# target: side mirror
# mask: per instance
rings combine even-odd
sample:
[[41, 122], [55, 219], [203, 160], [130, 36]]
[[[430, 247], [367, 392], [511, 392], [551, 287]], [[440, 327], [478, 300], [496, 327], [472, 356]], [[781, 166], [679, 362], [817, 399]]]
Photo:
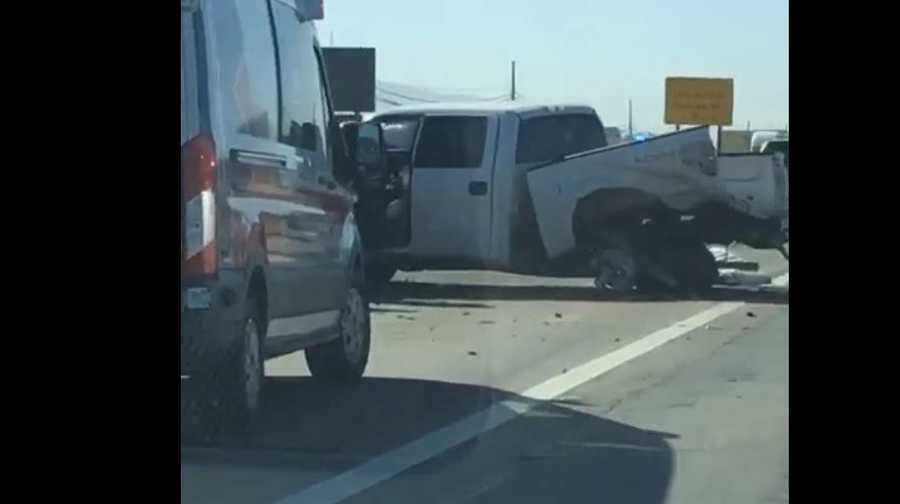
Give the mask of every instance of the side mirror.
[[352, 181], [358, 170], [355, 160], [355, 150], [356, 134], [358, 123], [350, 122], [346, 122], [338, 124], [337, 121], [332, 121], [330, 128], [330, 137], [333, 149], [335, 177], [339, 181], [343, 183]]
[[357, 135], [356, 150], [356, 163], [368, 166], [381, 164], [383, 157], [383, 132], [380, 124], [376, 123], [364, 123], [359, 126]]
[[358, 137], [360, 123], [355, 121], [348, 121], [341, 124], [339, 128], [339, 134], [346, 148], [346, 155], [352, 160], [356, 161], [356, 144]]

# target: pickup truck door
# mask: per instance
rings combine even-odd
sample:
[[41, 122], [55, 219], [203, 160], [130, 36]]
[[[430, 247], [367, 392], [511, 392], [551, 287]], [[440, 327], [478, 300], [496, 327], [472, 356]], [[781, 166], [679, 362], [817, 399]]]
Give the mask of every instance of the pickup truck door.
[[431, 115], [424, 118], [413, 155], [411, 215], [412, 238], [410, 248], [413, 254], [421, 257], [479, 261], [484, 261], [490, 256], [492, 184], [498, 125], [498, 117], [481, 115]]

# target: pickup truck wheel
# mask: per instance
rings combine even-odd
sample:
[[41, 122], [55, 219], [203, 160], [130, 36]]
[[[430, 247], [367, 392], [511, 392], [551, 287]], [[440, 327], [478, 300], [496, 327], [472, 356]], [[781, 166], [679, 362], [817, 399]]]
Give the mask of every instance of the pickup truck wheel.
[[678, 288], [682, 290], [695, 291], [702, 291], [708, 289], [717, 281], [719, 276], [715, 258], [703, 242], [685, 241], [671, 244], [665, 254], [669, 270], [678, 283]]
[[632, 291], [635, 287], [637, 275], [637, 268], [634, 258], [624, 249], [609, 249], [594, 255], [590, 261], [591, 270], [596, 274], [594, 281], [596, 287], [614, 292], [622, 293]]
[[339, 337], [335, 340], [305, 349], [305, 357], [312, 376], [338, 382], [354, 382], [360, 379], [367, 364], [370, 348], [370, 315], [367, 301], [358, 286], [354, 286], [348, 293], [345, 305], [340, 311], [338, 327]]

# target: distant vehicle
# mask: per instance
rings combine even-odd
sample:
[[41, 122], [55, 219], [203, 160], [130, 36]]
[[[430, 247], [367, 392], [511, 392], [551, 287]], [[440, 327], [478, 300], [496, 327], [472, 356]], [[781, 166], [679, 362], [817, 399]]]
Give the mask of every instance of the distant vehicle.
[[716, 157], [707, 126], [608, 146], [602, 122], [593, 109], [586, 106], [524, 106], [514, 103], [489, 105], [481, 104], [407, 106], [372, 118], [383, 130], [386, 165], [368, 167], [367, 224], [362, 226], [369, 279], [376, 284], [388, 281], [398, 269], [489, 269], [528, 274], [594, 276], [599, 287], [620, 290], [659, 283], [674, 287], [706, 287], [717, 279], [715, 260], [703, 244], [741, 241], [755, 247], [776, 248], [784, 242], [780, 224], [787, 211], [786, 172], [776, 158], [756, 153]]
[[784, 157], [784, 163], [787, 168], [788, 164], [788, 139], [769, 140], [762, 146], [761, 151], [764, 154], [781, 153]]
[[345, 381], [358, 380], [367, 366], [370, 344], [369, 310], [364, 295], [364, 262], [354, 211], [355, 194], [350, 188], [355, 166], [346, 156], [343, 137], [332, 114], [330, 95], [313, 20], [322, 18], [320, 0], [290, 2], [273, 0], [181, 0], [181, 169], [182, 181], [181, 234], [181, 372], [209, 385], [208, 390], [241, 426], [251, 422], [259, 409], [266, 359], [303, 349], [312, 376]]
[[724, 153], [742, 153], [751, 152], [751, 141], [753, 133], [748, 130], [723, 130], [721, 139], [722, 143], [719, 152]]
[[782, 130], [769, 130], [767, 131], [755, 131], [752, 136], [751, 140], [750, 151], [753, 152], [762, 152], [763, 145], [767, 142], [778, 139], [787, 139], [787, 132]]
[[[624, 134], [621, 142], [641, 142], [656, 136], [653, 132], [638, 132], [636, 131], [630, 134]], [[608, 145], [614, 145], [613, 143]]]

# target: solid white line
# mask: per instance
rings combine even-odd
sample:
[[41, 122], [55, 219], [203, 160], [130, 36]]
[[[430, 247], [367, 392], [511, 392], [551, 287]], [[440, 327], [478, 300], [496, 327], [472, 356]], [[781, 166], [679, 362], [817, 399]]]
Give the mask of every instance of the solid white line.
[[[486, 409], [426, 435], [394, 450], [376, 457], [357, 467], [280, 500], [276, 504], [336, 503], [362, 492], [444, 452], [512, 420], [545, 401], [555, 398], [580, 385], [585, 383], [743, 306], [745, 302], [724, 302], [648, 335], [634, 342], [573, 369], [565, 374], [553, 377], [521, 393], [524, 399], [519, 401], [508, 400], [497, 403]], [[786, 274], [774, 280], [772, 284], [787, 285]]]
[[522, 396], [539, 401], [546, 401], [554, 398], [631, 360], [648, 352], [674, 339], [698, 328], [714, 320], [743, 306], [744, 302], [726, 302], [715, 305], [711, 308], [663, 329], [657, 331], [634, 342], [573, 369], [566, 373], [552, 378], [521, 393]]

